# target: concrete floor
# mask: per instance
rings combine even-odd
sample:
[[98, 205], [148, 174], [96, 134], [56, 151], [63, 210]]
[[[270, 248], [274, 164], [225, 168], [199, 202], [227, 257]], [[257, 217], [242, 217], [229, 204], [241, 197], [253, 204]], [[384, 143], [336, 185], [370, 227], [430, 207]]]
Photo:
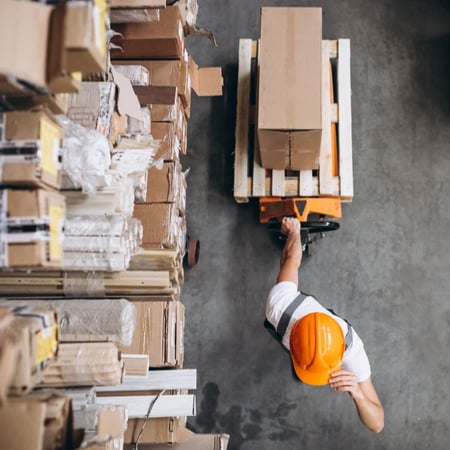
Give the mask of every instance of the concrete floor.
[[[188, 425], [199, 433], [222, 432], [231, 434], [230, 450], [355, 449], [447, 449], [449, 434], [449, 360], [450, 148], [450, 2], [443, 0], [415, 0], [279, 1], [199, 0], [198, 24], [213, 28], [220, 47], [214, 49], [208, 39], [189, 37], [189, 50], [200, 65], [222, 65], [225, 81], [223, 98], [194, 98], [188, 136], [188, 153], [182, 164], [191, 169], [188, 179], [188, 232], [202, 241], [199, 265], [187, 270], [181, 298], [186, 307], [185, 368], [198, 368], [198, 412]], [[233, 200], [233, 159], [238, 49], [238, 38], [259, 38], [259, 9], [262, 5], [323, 6], [323, 38], [350, 38], [352, 54], [354, 201], [344, 205], [341, 229], [320, 240], [316, 254], [305, 259], [300, 270], [301, 289], [314, 294], [320, 301], [348, 318], [362, 337], [372, 365], [372, 378], [385, 408], [385, 427], [380, 435], [370, 433], [360, 424], [349, 395], [336, 393], [327, 387], [315, 388], [296, 383], [291, 374], [289, 358], [263, 327], [266, 296], [277, 275], [280, 251], [265, 226], [258, 223], [256, 203], [238, 204]]]

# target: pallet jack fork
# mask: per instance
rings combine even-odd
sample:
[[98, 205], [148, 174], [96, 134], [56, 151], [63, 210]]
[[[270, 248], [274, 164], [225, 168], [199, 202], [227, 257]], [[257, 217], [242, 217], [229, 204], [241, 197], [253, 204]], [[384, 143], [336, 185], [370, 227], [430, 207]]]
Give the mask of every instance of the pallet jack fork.
[[331, 197], [311, 198], [303, 198], [260, 197], [259, 201], [260, 219], [260, 223], [269, 223], [269, 230], [276, 232], [276, 240], [285, 241], [285, 236], [280, 233], [282, 218], [286, 216], [296, 217], [301, 223], [301, 232], [302, 248], [308, 255], [312, 255], [315, 251], [318, 239], [324, 236], [325, 232], [336, 230], [339, 228], [339, 223], [327, 219], [340, 219], [342, 216], [340, 199]]

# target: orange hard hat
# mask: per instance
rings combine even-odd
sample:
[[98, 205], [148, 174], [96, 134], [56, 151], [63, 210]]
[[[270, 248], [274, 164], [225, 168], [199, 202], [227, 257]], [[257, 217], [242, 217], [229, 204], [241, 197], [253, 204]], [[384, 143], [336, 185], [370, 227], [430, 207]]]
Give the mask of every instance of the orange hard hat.
[[290, 349], [291, 357], [295, 371], [299, 379], [304, 382], [311, 385], [323, 385], [328, 384], [331, 373], [340, 369], [343, 356], [345, 349], [345, 341], [343, 332], [337, 321], [327, 314], [317, 312], [311, 313], [296, 321], [293, 326], [290, 336]]

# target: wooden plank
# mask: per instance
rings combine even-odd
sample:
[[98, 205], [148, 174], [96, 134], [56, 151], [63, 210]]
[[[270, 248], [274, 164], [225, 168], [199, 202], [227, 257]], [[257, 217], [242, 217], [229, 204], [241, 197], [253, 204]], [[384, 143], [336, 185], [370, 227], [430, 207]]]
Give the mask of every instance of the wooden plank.
[[253, 41], [249, 39], [240, 39], [239, 44], [238, 92], [237, 93], [237, 106], [235, 136], [235, 154], [234, 177], [234, 196], [237, 202], [248, 202], [247, 180], [248, 170], [248, 159], [249, 117], [250, 95], [251, 67], [251, 57]]
[[332, 188], [332, 157], [331, 148], [332, 144], [331, 139], [330, 88], [331, 90], [330, 69], [330, 56], [329, 41], [323, 39], [322, 44], [322, 81], [321, 85], [322, 113], [322, 133], [320, 154], [319, 163], [319, 172], [320, 194], [323, 195], [337, 195], [338, 193], [334, 192]]
[[[256, 112], [254, 142], [253, 174], [252, 191], [252, 195], [257, 197], [265, 195], [265, 179], [266, 169], [262, 167], [260, 162], [261, 160], [260, 155], [259, 142], [257, 132], [257, 107]], [[260, 49], [259, 40], [258, 42], [258, 56], [256, 61], [257, 67], [257, 74], [259, 71]], [[259, 87], [256, 87], [257, 92]]]
[[271, 195], [274, 196], [281, 196], [281, 197], [285, 196], [285, 171], [283, 170], [272, 170], [272, 184]]
[[338, 43], [339, 55], [337, 63], [337, 90], [339, 109], [338, 135], [339, 149], [340, 193], [341, 197], [352, 198], [354, 193], [353, 188], [353, 171], [352, 148], [352, 128], [351, 105], [351, 78], [350, 55], [350, 39], [339, 39]]
[[313, 195], [313, 181], [312, 170], [305, 170], [300, 172], [300, 178], [299, 195], [302, 196], [309, 197]]

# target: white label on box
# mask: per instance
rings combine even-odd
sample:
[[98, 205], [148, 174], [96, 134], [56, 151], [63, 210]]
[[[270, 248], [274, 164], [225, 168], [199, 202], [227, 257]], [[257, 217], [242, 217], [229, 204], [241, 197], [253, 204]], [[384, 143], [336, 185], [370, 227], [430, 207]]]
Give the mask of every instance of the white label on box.
[[50, 241], [50, 236], [49, 232], [43, 231], [36, 231], [34, 232], [12, 233], [2, 233], [2, 239], [7, 243], [25, 243], [37, 241]]

